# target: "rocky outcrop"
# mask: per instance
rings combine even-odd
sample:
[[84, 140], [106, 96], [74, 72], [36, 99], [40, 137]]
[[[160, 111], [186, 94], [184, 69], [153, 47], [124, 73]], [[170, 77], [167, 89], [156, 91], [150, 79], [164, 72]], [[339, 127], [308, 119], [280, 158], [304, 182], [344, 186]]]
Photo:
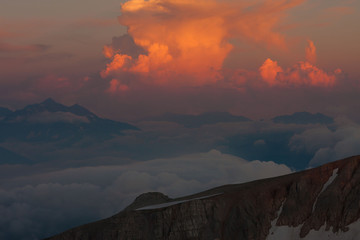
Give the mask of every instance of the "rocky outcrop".
[[147, 206], [152, 205], [165, 203], [171, 201], [172, 199], [162, 193], [158, 192], [149, 192], [139, 195], [134, 201], [134, 202], [124, 209], [126, 211], [138, 209]]
[[[129, 208], [110, 218], [78, 227], [48, 239], [55, 240], [69, 240], [122, 239], [126, 240], [161, 239], [172, 240], [197, 239], [237, 239], [264, 240], [271, 234], [270, 230], [275, 226], [297, 227], [299, 229], [298, 238], [308, 236], [310, 231], [316, 231], [325, 226], [325, 230], [339, 233], [346, 232], [350, 224], [356, 222], [360, 217], [360, 157], [353, 157], [343, 160], [324, 165], [320, 167], [284, 176], [241, 184], [221, 186], [198, 194], [177, 199], [171, 199], [159, 194], [144, 195], [135, 201]], [[145, 204], [147, 198], [149, 203]]]

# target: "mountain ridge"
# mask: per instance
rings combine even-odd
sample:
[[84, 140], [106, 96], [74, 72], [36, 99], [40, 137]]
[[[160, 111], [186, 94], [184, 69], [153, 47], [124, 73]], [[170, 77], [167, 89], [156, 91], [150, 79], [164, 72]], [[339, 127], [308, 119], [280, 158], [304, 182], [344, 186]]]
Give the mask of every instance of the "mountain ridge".
[[16, 110], [7, 115], [7, 117], [3, 120], [6, 121], [17, 120], [15, 119], [21, 117], [25, 118], [32, 115], [43, 112], [55, 113], [58, 112], [66, 112], [71, 113], [78, 116], [84, 116], [94, 118], [100, 118], [96, 116], [96, 115], [85, 108], [77, 104], [75, 104], [69, 107], [55, 101], [51, 98], [47, 98], [47, 99], [40, 103], [31, 104], [26, 106], [22, 109]]
[[[8, 141], [13, 142], [40, 143], [58, 143], [57, 148], [70, 147], [83, 139], [91, 139], [100, 142], [118, 135], [124, 135], [126, 130], [132, 130], [139, 131], [139, 128], [129, 123], [116, 121], [99, 117], [95, 114], [83, 107], [77, 104], [70, 106], [66, 106], [57, 102], [50, 98], [42, 102], [29, 105], [21, 109], [9, 112], [3, 117], [0, 116], [0, 144]], [[16, 154], [10, 154], [7, 150], [3, 149], [7, 154], [0, 159], [0, 163], [5, 163], [14, 164], [19, 162], [26, 163], [25, 158], [20, 158], [16, 149], [8, 149]]]
[[296, 112], [290, 115], [280, 115], [273, 118], [272, 119], [273, 123], [292, 124], [325, 124], [325, 125], [334, 123], [334, 119], [321, 113], [311, 114], [313, 113], [305, 112]]
[[170, 113], [168, 112], [160, 116], [150, 118], [145, 120], [156, 121], [163, 121], [174, 122], [188, 128], [198, 128], [204, 125], [208, 125], [220, 123], [237, 122], [247, 122], [252, 120], [246, 117], [242, 116], [234, 115], [228, 112], [206, 112], [196, 115], [186, 114], [182, 114]]
[[225, 185], [196, 194], [166, 201], [169, 205], [158, 208], [154, 204], [145, 208], [127, 209], [109, 218], [75, 228], [47, 239], [56, 240], [65, 239], [69, 240], [76, 239], [168, 239], [256, 239], [263, 240], [268, 238], [273, 234], [279, 234], [275, 231], [271, 233], [272, 229], [284, 228], [294, 231], [298, 229], [296, 235], [298, 239], [305, 237], [323, 227], [329, 232], [331, 228], [333, 233], [342, 234], [349, 230], [348, 226], [358, 220], [360, 216], [360, 156], [354, 156], [315, 168], [287, 175], [240, 184]]

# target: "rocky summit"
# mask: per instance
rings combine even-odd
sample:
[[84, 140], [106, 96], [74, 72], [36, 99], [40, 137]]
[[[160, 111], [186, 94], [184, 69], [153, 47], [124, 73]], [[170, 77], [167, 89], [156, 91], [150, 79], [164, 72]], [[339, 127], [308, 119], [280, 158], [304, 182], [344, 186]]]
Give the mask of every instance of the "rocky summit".
[[159, 193], [151, 193], [142, 195], [131, 205], [123, 211], [107, 219], [81, 226], [52, 237], [47, 238], [53, 240], [108, 240], [117, 239], [132, 240], [155, 239], [178, 240], [189, 239], [193, 240], [238, 239], [254, 240], [289, 239], [360, 239], [360, 155], [327, 164], [316, 168], [283, 176], [241, 184], [227, 185], [219, 187], [197, 194], [176, 199], [171, 199]]

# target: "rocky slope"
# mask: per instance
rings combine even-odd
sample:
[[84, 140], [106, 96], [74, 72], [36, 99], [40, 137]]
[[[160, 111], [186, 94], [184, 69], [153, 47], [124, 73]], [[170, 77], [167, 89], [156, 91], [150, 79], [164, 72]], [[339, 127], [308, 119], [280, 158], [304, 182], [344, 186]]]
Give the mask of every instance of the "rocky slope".
[[278, 239], [356, 239], [360, 226], [357, 222], [360, 216], [360, 155], [324, 165], [320, 167], [284, 176], [241, 184], [223, 186], [190, 196], [177, 199], [170, 199], [158, 193], [151, 193], [143, 195], [125, 210], [107, 219], [75, 228], [48, 239], [55, 240], [132, 239], [165, 239], [169, 240], [198, 239], [247, 239], [251, 240]]

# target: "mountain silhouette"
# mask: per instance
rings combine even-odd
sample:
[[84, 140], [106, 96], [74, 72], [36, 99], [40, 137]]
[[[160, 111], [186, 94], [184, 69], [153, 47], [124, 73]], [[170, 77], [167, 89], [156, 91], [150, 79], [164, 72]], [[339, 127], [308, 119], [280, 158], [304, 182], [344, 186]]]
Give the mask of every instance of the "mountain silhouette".
[[66, 106], [57, 102], [49, 98], [40, 103], [28, 105], [22, 109], [9, 113], [0, 120], [0, 130], [1, 132], [0, 141], [4, 141], [10, 139], [24, 141], [53, 141], [68, 140], [75, 141], [85, 137], [89, 137], [101, 139], [110, 138], [115, 135], [122, 135], [125, 130], [140, 130], [131, 124], [106, 119], [99, 117], [85, 108], [77, 104], [70, 106]]

